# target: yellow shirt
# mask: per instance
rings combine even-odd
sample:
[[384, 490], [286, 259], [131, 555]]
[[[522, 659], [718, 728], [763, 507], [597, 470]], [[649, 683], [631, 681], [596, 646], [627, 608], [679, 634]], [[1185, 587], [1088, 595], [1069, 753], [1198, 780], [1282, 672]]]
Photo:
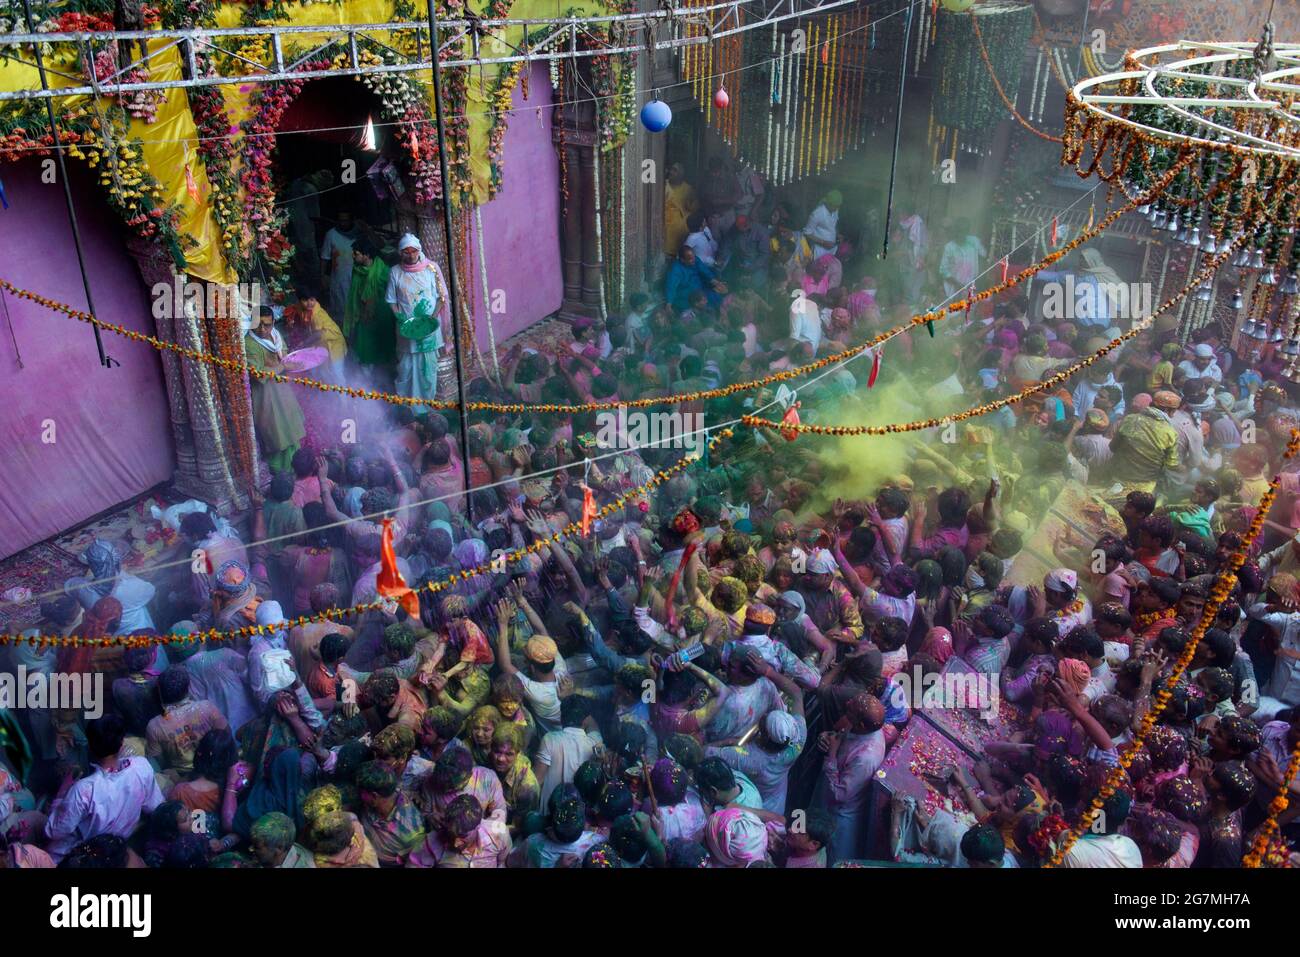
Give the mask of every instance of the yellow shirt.
[[[338, 361], [346, 356], [348, 349], [347, 342], [340, 328], [318, 301], [309, 321], [312, 328], [318, 333], [319, 345], [327, 348], [331, 361]], [[290, 322], [300, 322], [300, 306], [292, 306], [285, 311], [292, 313]]]

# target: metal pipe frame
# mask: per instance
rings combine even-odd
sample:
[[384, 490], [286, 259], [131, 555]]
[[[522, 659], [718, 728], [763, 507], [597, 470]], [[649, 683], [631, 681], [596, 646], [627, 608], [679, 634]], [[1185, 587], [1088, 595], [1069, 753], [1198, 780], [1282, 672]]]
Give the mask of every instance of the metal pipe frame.
[[[1140, 67], [1079, 81], [1070, 92], [1070, 98], [1096, 114], [1169, 141], [1212, 147], [1234, 141], [1261, 154], [1300, 159], [1300, 148], [1227, 126], [1193, 110], [1260, 110], [1287, 125], [1300, 124], [1300, 117], [1291, 111], [1295, 99], [1300, 98], [1300, 44], [1282, 44], [1272, 52], [1280, 68], [1250, 79], [1197, 70], [1217, 71], [1228, 64], [1253, 59], [1255, 44], [1246, 42], [1222, 43], [1183, 41], [1134, 51], [1132, 55]], [[1141, 105], [1165, 107], [1205, 130], [1203, 137], [1173, 131], [1138, 122], [1108, 107]], [[1161, 93], [1155, 85], [1162, 78], [1175, 78], [1238, 91], [1238, 95], [1222, 98], [1211, 96], [1172, 96]], [[1120, 95], [1092, 92], [1130, 80], [1141, 80], [1144, 93]], [[1264, 93], [1278, 94], [1291, 102], [1271, 98]], [[1170, 54], [1181, 58], [1169, 61]]]
[[[400, 63], [365, 66], [359, 62], [358, 39], [364, 39], [403, 57], [392, 45], [395, 35], [416, 35], [418, 51], [429, 51], [427, 23], [391, 23], [302, 26], [298, 25], [229, 28], [61, 33], [0, 34], [0, 58], [35, 65], [12, 51], [38, 43], [55, 47], [72, 44], [82, 56], [92, 55], [96, 45], [126, 40], [166, 41], [145, 56], [118, 69], [108, 80], [117, 79], [172, 49], [179, 49], [184, 61], [193, 65], [197, 52], [219, 53], [260, 70], [253, 74], [198, 76], [196, 72], [176, 80], [123, 83], [85, 81], [83, 77], [50, 71], [82, 85], [55, 88], [0, 91], [0, 102], [237, 84], [264, 83], [335, 76], [430, 73], [433, 63], [421, 55]], [[552, 19], [440, 20], [439, 64], [441, 68], [496, 65], [643, 52], [705, 44], [724, 37], [849, 6], [871, 6], [871, 0], [768, 0], [763, 16], [741, 23], [738, 10], [744, 6], [752, 19], [756, 0], [726, 0], [703, 7], [669, 8], [651, 12]], [[271, 39], [270, 64], [258, 62], [218, 45], [223, 42]], [[330, 39], [285, 65], [283, 50], [285, 38], [322, 35]], [[348, 54], [349, 67], [318, 71], [299, 70], [302, 64], [335, 50]], [[591, 50], [579, 48], [579, 37], [605, 43], [592, 29], [614, 24], [621, 40]], [[494, 31], [522, 26], [524, 37], [520, 45], [509, 43]], [[480, 56], [447, 58], [443, 54], [461, 51], [467, 38]], [[505, 55], [481, 56], [483, 44], [508, 50]], [[539, 27], [551, 28], [542, 37], [529, 39], [529, 32]], [[705, 29], [703, 34], [688, 36], [683, 29], [688, 25]], [[669, 38], [656, 41], [656, 30], [667, 25]]]

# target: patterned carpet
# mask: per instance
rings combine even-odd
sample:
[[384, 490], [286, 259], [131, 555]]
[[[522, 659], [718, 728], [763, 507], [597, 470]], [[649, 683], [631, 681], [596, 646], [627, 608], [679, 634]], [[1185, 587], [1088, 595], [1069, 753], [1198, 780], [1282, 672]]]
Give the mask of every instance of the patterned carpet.
[[86, 573], [77, 557], [95, 536], [107, 541], [122, 542], [126, 553], [123, 563], [125, 570], [137, 570], [152, 563], [158, 554], [174, 541], [174, 536], [153, 519], [149, 508], [155, 505], [164, 507], [169, 503], [156, 493], [138, 499], [75, 529], [46, 542], [35, 545], [0, 563], [0, 633], [16, 633], [35, 625], [39, 617], [39, 597], [61, 589], [68, 578]]

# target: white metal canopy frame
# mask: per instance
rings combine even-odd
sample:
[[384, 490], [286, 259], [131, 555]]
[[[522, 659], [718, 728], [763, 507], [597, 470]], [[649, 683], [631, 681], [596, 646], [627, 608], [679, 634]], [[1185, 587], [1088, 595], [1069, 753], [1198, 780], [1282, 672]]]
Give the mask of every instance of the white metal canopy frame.
[[1068, 94], [1073, 102], [1095, 115], [1170, 143], [1191, 145], [1204, 149], [1220, 149], [1226, 145], [1258, 155], [1294, 163], [1300, 154], [1300, 43], [1273, 44], [1268, 32], [1261, 43], [1183, 41], [1129, 52], [1123, 71], [1105, 74], [1078, 82]]
[[[269, 26], [62, 33], [0, 33], [0, 58], [36, 65], [34, 53], [39, 43], [48, 71], [73, 82], [70, 86], [0, 91], [0, 101], [42, 99], [231, 84], [250, 84], [334, 76], [427, 73], [431, 67], [428, 21], [363, 24]], [[678, 7], [665, 0], [660, 9], [631, 14], [529, 19], [439, 19], [439, 64], [445, 68], [580, 58], [619, 53], [633, 53], [703, 44], [756, 29], [849, 6], [872, 6], [880, 0], [722, 0], [704, 6]], [[148, 53], [98, 81], [50, 68], [50, 58], [78, 54], [86, 62], [94, 62], [94, 52], [120, 40], [150, 42]], [[175, 80], [124, 82], [126, 75], [172, 49], [178, 49], [187, 74]], [[303, 66], [325, 55], [347, 54], [346, 66], [323, 71], [304, 70]], [[360, 45], [383, 48], [396, 62], [368, 65], [360, 59]], [[251, 57], [238, 49], [252, 41], [264, 41], [265, 57]], [[287, 57], [285, 47], [296, 40], [311, 42], [313, 49]], [[213, 68], [205, 73], [198, 68], [198, 56], [222, 53], [221, 58], [208, 57]], [[522, 27], [522, 39], [515, 44], [506, 40], [505, 31]], [[395, 49], [415, 38], [415, 56]]]

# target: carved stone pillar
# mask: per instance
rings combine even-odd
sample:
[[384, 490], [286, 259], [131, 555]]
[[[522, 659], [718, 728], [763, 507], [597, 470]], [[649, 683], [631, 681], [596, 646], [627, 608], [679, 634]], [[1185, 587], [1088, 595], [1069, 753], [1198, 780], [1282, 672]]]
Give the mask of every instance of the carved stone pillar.
[[[595, 168], [596, 158], [594, 139], [592, 145], [580, 147], [581, 192], [582, 200], [582, 302], [591, 314], [603, 319], [602, 306], [603, 260], [597, 225], [597, 180]], [[605, 184], [605, 188], [609, 189], [611, 184]]]
[[[225, 512], [246, 503], [236, 500], [218, 415], [216, 398], [199, 402], [202, 395], [214, 396], [207, 388], [215, 385], [208, 365], [183, 358], [168, 350], [161, 350], [161, 358], [177, 462], [172, 482], [177, 493], [204, 501]], [[167, 307], [154, 310], [165, 314], [154, 319], [158, 338], [201, 351], [207, 351], [187, 325], [180, 297], [175, 294], [177, 279], [172, 261], [156, 243], [148, 243], [132, 237], [127, 245], [151, 294], [155, 285], [161, 283], [173, 290]], [[180, 278], [182, 290], [187, 277]]]
[[[596, 229], [595, 160], [596, 133], [589, 129], [565, 128], [563, 132], [563, 147], [567, 161], [569, 197], [563, 211], [562, 248], [564, 275], [563, 299], [559, 318], [571, 321], [580, 317], [601, 318], [603, 263]], [[560, 134], [557, 128], [555, 139], [560, 143]]]

